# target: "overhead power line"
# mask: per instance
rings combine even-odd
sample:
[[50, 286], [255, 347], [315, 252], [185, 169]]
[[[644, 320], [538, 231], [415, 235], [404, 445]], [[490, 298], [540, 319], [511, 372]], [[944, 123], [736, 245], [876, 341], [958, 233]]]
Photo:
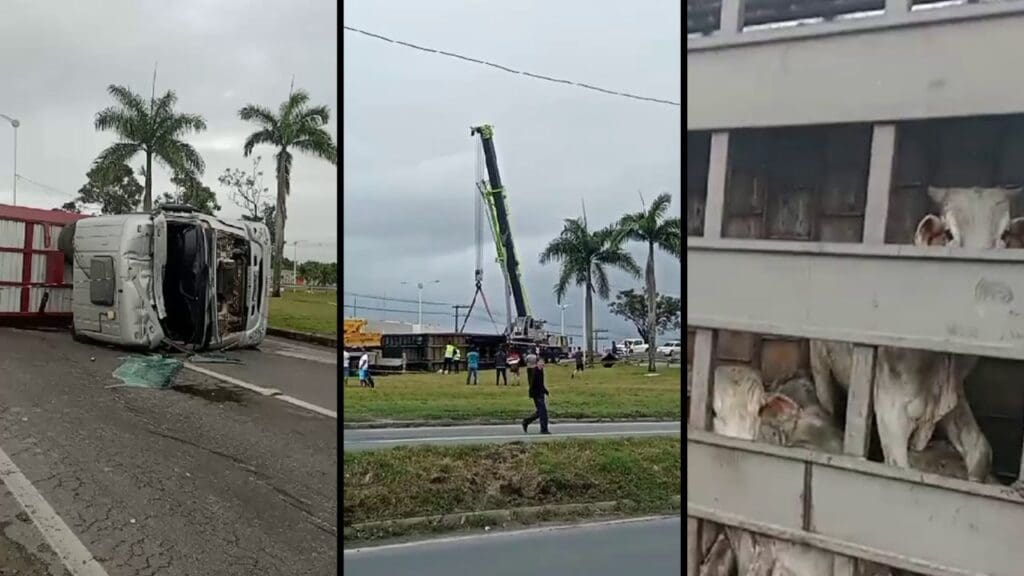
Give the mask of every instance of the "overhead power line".
[[20, 174], [16, 174], [16, 178], [21, 181], [24, 181], [51, 192], [59, 194], [70, 198], [74, 198], [75, 196], [71, 194], [66, 192], [44, 184], [38, 182], [24, 176]]
[[388, 37], [349, 26], [344, 26], [345, 30], [358, 33], [369, 37], [421, 51], [440, 55], [494, 68], [505, 72], [529, 77], [550, 82], [573, 86], [610, 95], [678, 107], [682, 106], [679, 102], [608, 89], [580, 82], [518, 70], [499, 64], [450, 52], [422, 46]]

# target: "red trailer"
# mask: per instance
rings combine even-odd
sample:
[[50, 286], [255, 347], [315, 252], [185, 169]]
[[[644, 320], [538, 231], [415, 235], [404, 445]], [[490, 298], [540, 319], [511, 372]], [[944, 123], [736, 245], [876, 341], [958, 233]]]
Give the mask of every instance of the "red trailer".
[[43, 325], [68, 325], [71, 319], [72, 268], [58, 247], [58, 237], [63, 227], [87, 216], [55, 210], [47, 210], [0, 204], [0, 323], [36, 326]]

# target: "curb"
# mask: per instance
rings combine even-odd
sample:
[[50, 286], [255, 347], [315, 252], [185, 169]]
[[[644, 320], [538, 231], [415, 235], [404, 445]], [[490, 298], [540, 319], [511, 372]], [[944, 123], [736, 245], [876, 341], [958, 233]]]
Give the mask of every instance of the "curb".
[[329, 347], [337, 349], [338, 343], [338, 338], [324, 335], [303, 332], [285, 329], [268, 327], [267, 331], [267, 335]]
[[[508, 418], [504, 419], [452, 420], [426, 420], [404, 421], [391, 421], [381, 420], [365, 422], [343, 422], [343, 429], [370, 429], [393, 428], [438, 427], [475, 426], [506, 425], [518, 422], [517, 418]], [[682, 420], [659, 418], [589, 418], [573, 419], [567, 418], [565, 419], [550, 419], [550, 425], [566, 424], [632, 423], [677, 423]]]
[[[439, 515], [369, 522], [344, 527], [343, 538], [354, 538], [367, 537], [371, 539], [410, 532], [420, 529], [432, 530], [474, 527], [488, 527], [509, 522], [527, 523], [531, 521], [542, 521], [561, 514], [587, 512], [599, 514], [634, 508], [637, 503], [628, 500], [592, 503], [549, 505]], [[681, 496], [673, 496], [670, 503], [674, 511], [681, 506]]]

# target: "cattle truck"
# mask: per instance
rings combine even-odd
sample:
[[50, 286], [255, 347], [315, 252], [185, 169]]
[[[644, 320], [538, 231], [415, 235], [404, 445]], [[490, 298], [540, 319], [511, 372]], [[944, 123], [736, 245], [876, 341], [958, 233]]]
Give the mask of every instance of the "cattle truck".
[[[937, 2], [916, 0], [687, 0], [687, 339], [693, 379], [687, 417], [687, 575], [700, 573], [703, 532], [720, 525], [833, 554], [833, 574], [848, 576], [870, 562], [919, 575], [1024, 574], [1024, 501], [1019, 492], [1024, 428], [1024, 251], [1007, 235], [1005, 215], [989, 233], [1000, 237], [995, 249], [949, 246], [915, 246], [928, 214], [949, 220], [928, 190], [946, 188], [994, 189], [1024, 184], [1024, 78], [1014, 65], [1024, 24], [1024, 2]], [[892, 407], [874, 404], [880, 352], [894, 347], [940, 353], [950, 357], [981, 357], [966, 379], [965, 392], [970, 411], [991, 445], [991, 471], [999, 483], [986, 485], [881, 463], [876, 415]], [[715, 365], [744, 364], [757, 368], [768, 382], [808, 368], [809, 338], [853, 342], [853, 366], [845, 399], [841, 455], [728, 438], [712, 433]], [[1020, 195], [1008, 202], [1011, 216], [1022, 215]]]

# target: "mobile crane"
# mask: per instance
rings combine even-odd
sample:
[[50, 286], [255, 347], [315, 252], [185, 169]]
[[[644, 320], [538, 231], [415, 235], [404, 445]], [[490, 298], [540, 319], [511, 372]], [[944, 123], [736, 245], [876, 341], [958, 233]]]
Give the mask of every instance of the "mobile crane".
[[[516, 315], [514, 319], [510, 316], [506, 331], [507, 340], [512, 350], [522, 353], [532, 348], [539, 348], [546, 361], [557, 361], [568, 353], [565, 336], [553, 334], [544, 329], [545, 322], [532, 316], [525, 288], [522, 281], [520, 268], [511, 230], [507, 200], [498, 167], [493, 137], [494, 131], [491, 125], [472, 126], [470, 136], [479, 135], [488, 179], [477, 183], [489, 221], [497, 253], [497, 260], [501, 267], [506, 285], [506, 296], [514, 303]], [[476, 273], [476, 294], [482, 295], [482, 265], [478, 259]]]

